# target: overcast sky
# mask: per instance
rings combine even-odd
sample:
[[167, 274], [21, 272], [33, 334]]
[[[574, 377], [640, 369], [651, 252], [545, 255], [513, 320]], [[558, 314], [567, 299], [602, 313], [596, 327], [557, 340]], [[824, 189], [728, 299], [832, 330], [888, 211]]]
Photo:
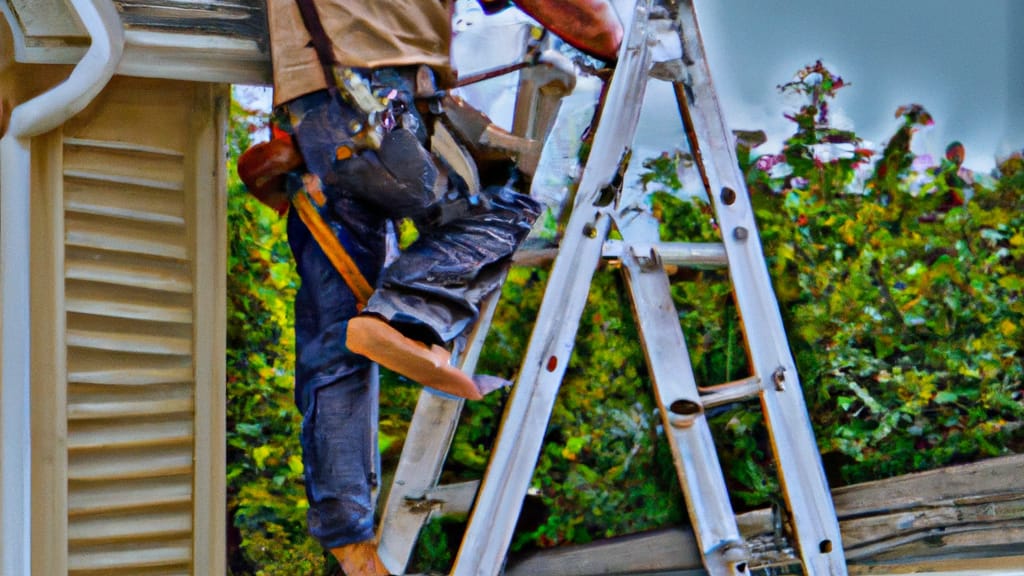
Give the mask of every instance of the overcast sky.
[[[695, 0], [712, 74], [730, 128], [767, 131], [770, 140], [760, 151], [775, 152], [794, 128], [782, 115], [799, 104], [780, 95], [777, 86], [791, 80], [796, 71], [820, 58], [849, 83], [834, 104], [834, 121], [853, 129], [871, 145], [881, 148], [898, 126], [894, 111], [903, 104], [920, 103], [930, 111], [936, 124], [915, 137], [915, 151], [940, 157], [948, 143], [957, 139], [966, 145], [968, 167], [988, 172], [997, 158], [1024, 147], [1024, 0], [860, 0], [854, 3], [831, 0]], [[682, 135], [677, 116], [666, 117], [666, 111], [674, 109], [671, 88], [663, 82], [651, 82], [636, 148], [641, 159], [681, 146]], [[493, 48], [514, 42], [497, 34], [510, 19], [508, 14], [484, 18], [473, 1], [459, 0], [463, 22], [455, 28], [471, 37], [482, 21], [487, 32], [475, 41], [464, 42], [460, 67], [467, 71], [483, 65], [486, 52], [480, 44]], [[633, 5], [629, 0], [612, 0], [618, 5]]]
[[919, 144], [940, 155], [952, 139], [965, 143], [970, 168], [989, 170], [996, 157], [1024, 147], [1024, 0], [860, 0], [854, 3], [831, 0], [695, 0], [711, 69], [730, 127], [766, 130], [779, 141], [792, 131], [791, 124], [780, 116], [790, 106], [775, 87], [791, 79], [796, 70], [820, 58], [852, 85], [840, 91], [836, 107], [861, 136], [881, 146], [898, 125], [893, 113], [901, 104], [920, 103], [932, 113], [936, 126], [921, 135]]

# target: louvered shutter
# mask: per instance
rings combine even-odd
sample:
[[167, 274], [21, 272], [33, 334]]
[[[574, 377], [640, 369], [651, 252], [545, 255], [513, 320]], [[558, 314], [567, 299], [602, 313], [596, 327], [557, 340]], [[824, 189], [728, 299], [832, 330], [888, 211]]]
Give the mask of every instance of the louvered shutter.
[[[59, 137], [50, 137], [41, 163], [52, 176], [42, 182], [49, 200], [33, 210], [34, 233], [34, 261], [40, 261], [39, 294], [34, 296], [34, 331], [50, 336], [53, 346], [46, 350], [35, 335], [33, 362], [43, 368], [33, 386], [34, 440], [53, 462], [35, 462], [34, 472], [56, 495], [33, 493], [34, 501], [55, 496], [58, 504], [38, 513], [44, 525], [34, 530], [34, 565], [73, 575], [219, 574], [223, 572], [223, 321], [224, 230], [221, 129], [224, 89], [204, 84], [158, 80], [115, 78], [89, 108], [64, 126]], [[43, 288], [48, 272], [60, 283], [50, 290]], [[47, 522], [58, 530], [36, 542]], [[55, 394], [43, 397], [51, 384]]]

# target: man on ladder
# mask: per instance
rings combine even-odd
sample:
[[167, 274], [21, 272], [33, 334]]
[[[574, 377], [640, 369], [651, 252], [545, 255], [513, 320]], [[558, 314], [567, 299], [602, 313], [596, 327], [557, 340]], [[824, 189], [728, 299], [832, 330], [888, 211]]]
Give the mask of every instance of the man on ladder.
[[[350, 0], [268, 0], [268, 14], [274, 77], [275, 139], [248, 152], [239, 160], [239, 174], [253, 193], [280, 211], [289, 210], [288, 235], [302, 283], [296, 298], [296, 402], [303, 415], [302, 442], [310, 533], [332, 552], [348, 576], [388, 574], [379, 560], [374, 542], [372, 489], [374, 485], [376, 362], [422, 384], [462, 398], [478, 399], [494, 388], [493, 381], [469, 376], [450, 365], [450, 344], [474, 323], [480, 301], [499, 286], [510, 257], [525, 237], [542, 208], [534, 199], [513, 189], [509, 171], [494, 170], [481, 176], [478, 190], [469, 174], [459, 174], [446, 159], [431, 150], [430, 138], [453, 124], [487, 126], [486, 118], [445, 95], [456, 79], [449, 58], [453, 0], [395, 0], [387, 3]], [[522, 0], [523, 9], [578, 47], [598, 57], [614, 59], [623, 31], [605, 0], [545, 2]], [[419, 239], [387, 266], [385, 262], [389, 220], [412, 218], [420, 233]], [[508, 6], [504, 0], [478, 0], [488, 12]], [[455, 134], [469, 149], [480, 143], [475, 135]], [[461, 122], [446, 117], [461, 109]]]

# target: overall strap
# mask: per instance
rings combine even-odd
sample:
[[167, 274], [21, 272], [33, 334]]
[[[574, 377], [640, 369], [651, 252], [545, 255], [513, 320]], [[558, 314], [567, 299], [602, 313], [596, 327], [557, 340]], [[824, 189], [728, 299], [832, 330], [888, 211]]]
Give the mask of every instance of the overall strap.
[[321, 216], [318, 199], [319, 195], [315, 176], [310, 175], [304, 178], [304, 186], [292, 197], [292, 203], [299, 216], [329, 260], [342, 277], [356, 299], [357, 309], [362, 310], [375, 290], [365, 278], [354, 261], [330, 227]]
[[[292, 203], [300, 218], [309, 230], [329, 260], [342, 277], [357, 300], [357, 308], [362, 309], [374, 291], [342, 244], [334, 234], [330, 227], [323, 219], [317, 206], [324, 202], [311, 202], [308, 178], [304, 178], [304, 187], [293, 195]], [[315, 6], [312, 0], [296, 0], [304, 23], [309, 32], [323, 70], [328, 90], [332, 97], [338, 102], [340, 97], [334, 75], [334, 69], [337, 64], [331, 42], [324, 29]]]
[[324, 29], [317, 10], [312, 0], [296, 0], [303, 22], [309, 32], [313, 46], [316, 52], [322, 68], [328, 89], [332, 96], [337, 99], [339, 96], [334, 74], [334, 68], [338, 63], [335, 57], [332, 43]]

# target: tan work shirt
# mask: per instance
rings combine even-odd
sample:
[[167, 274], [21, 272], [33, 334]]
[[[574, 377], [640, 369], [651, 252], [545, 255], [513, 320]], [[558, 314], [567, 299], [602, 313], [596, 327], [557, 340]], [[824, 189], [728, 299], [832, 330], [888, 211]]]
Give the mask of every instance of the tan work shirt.
[[[434, 69], [441, 85], [449, 84], [454, 77], [450, 60], [452, 0], [313, 0], [326, 33], [333, 43], [336, 58], [341, 65], [362, 68], [375, 68], [384, 66], [427, 65]], [[326, 88], [326, 80], [295, 0], [268, 0], [268, 15], [274, 83], [274, 104], [278, 105], [308, 93]]]

